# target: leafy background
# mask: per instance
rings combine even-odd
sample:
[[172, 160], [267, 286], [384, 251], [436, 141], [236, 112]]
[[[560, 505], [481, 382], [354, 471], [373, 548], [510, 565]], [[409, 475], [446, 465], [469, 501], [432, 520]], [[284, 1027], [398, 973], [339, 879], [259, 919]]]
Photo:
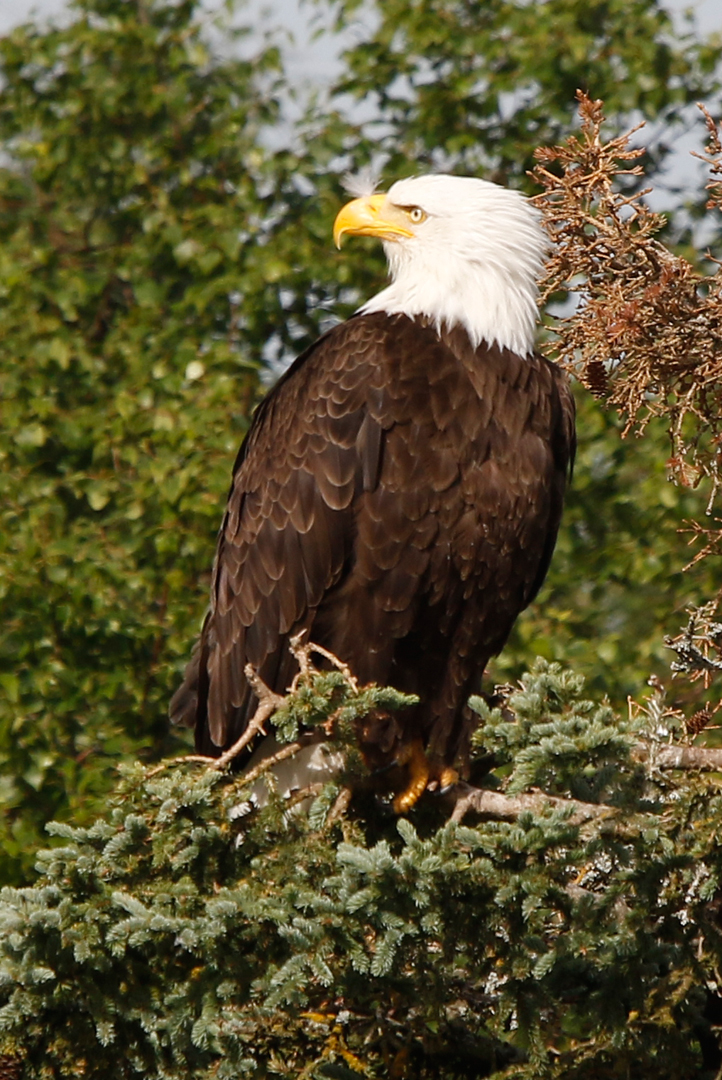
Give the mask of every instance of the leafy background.
[[[281, 365], [384, 280], [383, 255], [369, 242], [334, 255], [329, 234], [346, 170], [381, 164], [386, 181], [428, 167], [473, 172], [532, 190], [526, 174], [536, 145], [559, 140], [574, 126], [577, 87], [604, 98], [612, 131], [643, 117], [655, 123], [646, 169], [652, 180], [663, 171], [671, 140], [689, 124], [690, 102], [719, 99], [720, 39], [676, 32], [668, 12], [652, 0], [551, 0], [544, 4], [420, 0], [416, 3], [318, 0], [317, 8], [345, 37], [341, 76], [329, 91], [299, 98], [287, 74], [282, 36], [265, 42], [243, 60], [228, 55], [204, 10], [191, 0], [78, 0], [61, 28], [22, 25], [0, 40], [0, 386], [3, 423], [0, 438], [0, 598], [3, 632], [0, 648], [0, 878], [13, 883], [28, 879], [49, 818], [89, 822], [102, 806], [122, 761], [154, 759], [186, 745], [166, 724], [166, 706], [203, 615], [215, 537], [234, 456], [253, 406]], [[580, 454], [560, 540], [547, 585], [491, 674], [496, 679], [514, 678], [537, 654], [566, 661], [617, 705], [669, 668], [661, 637], [684, 621], [684, 606], [716, 591], [711, 560], [689, 575], [684, 521], [703, 517], [706, 493], [674, 488], [666, 478], [667, 441], [661, 427], [622, 441], [619, 422], [579, 391]], [[705, 194], [694, 190], [683, 207], [671, 205], [668, 239], [690, 253]], [[705, 240], [714, 246], [719, 227], [711, 226]]]

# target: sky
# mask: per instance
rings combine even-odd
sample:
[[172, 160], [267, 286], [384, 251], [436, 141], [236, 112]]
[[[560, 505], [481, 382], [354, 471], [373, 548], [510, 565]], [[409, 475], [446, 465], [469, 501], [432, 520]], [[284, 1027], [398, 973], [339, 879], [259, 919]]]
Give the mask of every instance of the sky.
[[[314, 5], [312, 0], [246, 0], [239, 7], [238, 21], [263, 29], [279, 25], [289, 32], [290, 39], [287, 51], [289, 74], [300, 81], [323, 83], [330, 81], [339, 69], [338, 52], [331, 48], [328, 40], [313, 41]], [[33, 18], [38, 21], [61, 16], [67, 5], [66, 0], [0, 0], [0, 34], [5, 33], [15, 25]], [[681, 21], [684, 12], [692, 11], [700, 32], [722, 32], [722, 3], [718, 0], [665, 0], [667, 8], [678, 13]], [[213, 0], [208, 1], [209, 9], [221, 5]]]
[[[289, 28], [298, 38], [299, 61], [306, 48], [307, 31], [313, 11], [313, 4], [307, 0], [247, 0], [246, 10], [262, 20], [264, 11], [272, 12], [277, 22]], [[4, 33], [13, 26], [32, 18], [41, 19], [61, 13], [66, 7], [66, 0], [0, 0], [0, 33]], [[722, 6], [719, 0], [667, 0], [666, 7], [680, 13], [692, 11], [700, 28], [704, 33], [722, 29]], [[310, 75], [317, 69], [315, 55], [310, 55], [304, 65]]]

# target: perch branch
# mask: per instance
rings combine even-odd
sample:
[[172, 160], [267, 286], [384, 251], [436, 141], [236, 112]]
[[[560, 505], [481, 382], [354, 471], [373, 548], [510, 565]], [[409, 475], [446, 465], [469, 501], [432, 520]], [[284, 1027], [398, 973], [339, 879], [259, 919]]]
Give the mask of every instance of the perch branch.
[[306, 785], [308, 786], [294, 791], [288, 796], [287, 803], [288, 807], [290, 808], [299, 804], [310, 798], [315, 798], [319, 796], [323, 790], [324, 786], [323, 782], [317, 782]]
[[325, 825], [326, 830], [330, 829], [337, 821], [344, 817], [350, 804], [353, 792], [350, 787], [343, 787], [336, 798], [332, 807], [327, 817]]
[[249, 684], [258, 698], [258, 705], [254, 714], [240, 738], [226, 751], [218, 758], [213, 761], [212, 768], [219, 770], [225, 768], [253, 739], [258, 734], [266, 734], [264, 725], [270, 717], [284, 702], [284, 698], [271, 690], [266, 685], [250, 664], [246, 664], [244, 673]]
[[539, 791], [515, 796], [510, 796], [499, 792], [476, 788], [461, 782], [454, 791], [457, 797], [451, 820], [459, 824], [470, 810], [491, 819], [514, 821], [523, 813], [530, 812], [537, 814], [549, 809], [572, 808], [573, 812], [569, 818], [571, 824], [578, 824], [611, 815], [616, 812], [614, 808], [603, 804], [590, 804], [575, 800], [551, 796]]
[[269, 718], [284, 702], [284, 698], [269, 689], [250, 664], [247, 664], [244, 671], [247, 679], [258, 699], [258, 705], [254, 714], [238, 740], [218, 758], [202, 755], [185, 755], [163, 762], [147, 773], [145, 777], [150, 778], [172, 765], [188, 763], [202, 763], [214, 770], [222, 770], [259, 734], [266, 734], [264, 725]]
[[[500, 792], [477, 788], [461, 782], [454, 789], [455, 804], [451, 820], [459, 824], [470, 811], [491, 819], [513, 821], [526, 812], [538, 814], [545, 810], [571, 807], [570, 823], [579, 824], [609, 816], [617, 812], [615, 808], [605, 804], [591, 804], [572, 799], [552, 796], [538, 790], [514, 796], [507, 795]], [[637, 743], [631, 749], [632, 760], [639, 762], [651, 762], [659, 769], [722, 771], [722, 749], [678, 745], [674, 746], [653, 746], [647, 743]]]

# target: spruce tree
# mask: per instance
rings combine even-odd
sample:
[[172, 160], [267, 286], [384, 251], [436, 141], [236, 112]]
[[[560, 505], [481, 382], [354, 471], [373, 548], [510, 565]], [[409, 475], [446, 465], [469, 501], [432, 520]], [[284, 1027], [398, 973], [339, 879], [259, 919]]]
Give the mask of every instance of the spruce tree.
[[[717, 786], [687, 772], [670, 779], [650, 713], [626, 720], [584, 697], [582, 678], [541, 660], [495, 708], [474, 698], [480, 721], [473, 760], [484, 776], [483, 804], [427, 798], [409, 819], [396, 819], [380, 801], [339, 803], [339, 784], [286, 801], [275, 793], [270, 772], [268, 805], [253, 809], [247, 780], [196, 760], [128, 769], [108, 814], [89, 827], [52, 826], [63, 845], [41, 853], [39, 884], [2, 893], [2, 1007], [0, 1017], [6, 1065], [22, 1060], [25, 1076], [154, 1077], [364, 1076], [546, 1078], [598, 1077], [675, 1078], [713, 1076], [721, 1061], [711, 1019], [722, 940], [717, 923], [722, 805]], [[388, 691], [358, 691], [342, 676], [312, 671], [282, 707], [278, 725], [290, 740], [298, 718], [352, 753], [352, 719], [375, 707], [403, 707], [404, 700]]]

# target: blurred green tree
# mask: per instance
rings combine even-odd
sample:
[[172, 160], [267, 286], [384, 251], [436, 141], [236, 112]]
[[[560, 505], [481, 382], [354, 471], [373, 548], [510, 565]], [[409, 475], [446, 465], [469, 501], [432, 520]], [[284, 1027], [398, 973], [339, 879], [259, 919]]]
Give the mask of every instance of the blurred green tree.
[[[341, 28], [361, 11], [377, 28], [345, 53], [346, 73], [330, 97], [292, 129], [282, 113], [286, 84], [279, 50], [267, 43], [248, 61], [213, 55], [206, 19], [195, 0], [78, 0], [63, 28], [20, 27], [0, 41], [0, 384], [2, 388], [0, 596], [4, 634], [0, 652], [1, 878], [25, 878], [49, 817], [89, 820], [113, 782], [115, 764], [130, 757], [153, 758], [179, 744], [166, 728], [165, 707], [205, 607], [210, 562], [232, 460], [268, 363], [297, 353], [334, 315], [341, 317], [384, 279], [380, 252], [362, 245], [339, 260], [331, 256], [329, 228], [340, 194], [339, 173], [385, 154], [389, 176], [441, 165], [522, 183], [536, 143], [559, 137], [573, 122], [576, 85], [590, 85], [620, 118], [635, 109], [671, 122], [689, 99], [711, 92], [718, 51], [692, 38], [676, 40], [668, 16], [653, 0], [598, 4], [555, 1], [544, 5], [433, 3], [332, 6]], [[517, 671], [535, 651], [570, 659], [619, 700], [661, 659], [660, 625], [689, 595], [678, 523], [701, 512], [698, 498], [665, 484], [663, 438], [621, 444], [614, 423], [588, 402], [580, 420], [582, 447], [576, 485], [546, 598], [528, 615], [499, 671]], [[373, 120], [357, 123], [347, 95], [371, 102]]]
[[382, 0], [338, 0], [333, 6], [337, 29], [348, 30], [352, 44], [344, 53], [345, 70], [335, 92], [373, 106], [373, 116], [364, 126], [364, 139], [353, 150], [356, 157], [387, 154], [392, 176], [429, 167], [484, 173], [498, 182], [528, 185], [527, 171], [533, 167], [535, 147], [561, 142], [574, 122], [576, 90], [603, 98], [610, 128], [629, 126], [631, 117], [660, 121], [652, 148], [652, 163], [658, 168], [669, 150], [670, 127], [685, 118], [685, 105], [710, 96], [721, 51], [716, 37], [707, 41], [696, 34], [692, 23], [683, 34], [677, 30], [671, 11], [656, 0], [549, 0], [542, 4], [502, 0]]
[[0, 362], [3, 400], [2, 469], [2, 715], [0, 740], [3, 774], [2, 874], [11, 874], [10, 864], [36, 845], [47, 817], [92, 806], [112, 781], [115, 762], [128, 755], [155, 755], [171, 747], [164, 714], [175, 658], [186, 651], [198, 613], [195, 589], [208, 563], [229, 466], [256, 392], [261, 344], [280, 327], [281, 254], [265, 246], [277, 202], [258, 134], [276, 119], [277, 52], [269, 47], [249, 62], [211, 60], [194, 3], [93, 2], [78, 4], [68, 27], [44, 32], [30, 25], [16, 30], [0, 42], [4, 86], [0, 100], [0, 134], [5, 156], [0, 175]]

